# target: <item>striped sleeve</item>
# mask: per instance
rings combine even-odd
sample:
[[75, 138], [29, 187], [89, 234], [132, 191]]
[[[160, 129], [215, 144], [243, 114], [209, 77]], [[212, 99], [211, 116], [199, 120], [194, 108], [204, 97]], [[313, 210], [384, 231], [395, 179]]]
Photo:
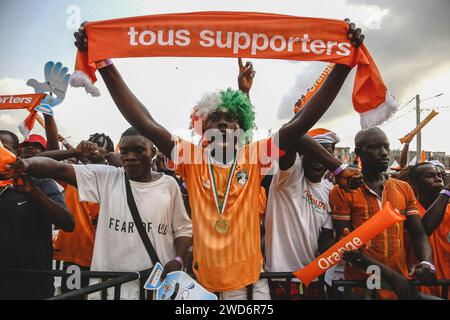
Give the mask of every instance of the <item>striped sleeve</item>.
[[337, 220], [350, 221], [351, 219], [350, 212], [351, 214], [350, 206], [350, 202], [345, 191], [336, 185], [331, 191], [329, 196], [330, 200], [330, 204], [332, 211], [332, 219]]
[[417, 200], [411, 187], [408, 183], [405, 186], [406, 202], [405, 216], [415, 215], [419, 215]]

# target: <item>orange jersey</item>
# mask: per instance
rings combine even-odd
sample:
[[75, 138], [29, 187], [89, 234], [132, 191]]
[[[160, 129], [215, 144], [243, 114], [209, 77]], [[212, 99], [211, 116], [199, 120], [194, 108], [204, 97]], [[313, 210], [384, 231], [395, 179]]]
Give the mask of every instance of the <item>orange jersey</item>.
[[[450, 205], [448, 205], [443, 219], [441, 223], [438, 227], [429, 237], [429, 241], [434, 253], [434, 264], [436, 268], [436, 275], [437, 279], [450, 279]], [[428, 287], [424, 286], [419, 288], [424, 293], [440, 297], [442, 296], [442, 292], [441, 287], [436, 286]], [[419, 211], [422, 217], [426, 210], [419, 204]], [[414, 250], [408, 252], [414, 254]], [[450, 292], [447, 298], [450, 299]]]
[[60, 230], [54, 244], [54, 259], [62, 261], [74, 263], [83, 266], [90, 267], [92, 258], [95, 235], [95, 231], [92, 220], [98, 217], [99, 207], [97, 203], [79, 202], [78, 193], [77, 189], [70, 185], [65, 185], [65, 200], [68, 210], [72, 213], [75, 223], [75, 228], [73, 232], [65, 232]]
[[[229, 223], [228, 231], [224, 234], [220, 234], [215, 228], [215, 224], [219, 217], [213, 193], [213, 185], [209, 175], [209, 166], [206, 160], [206, 150], [180, 138], [177, 144], [178, 153], [183, 159], [175, 160], [177, 174], [181, 175], [185, 179], [189, 195], [189, 201], [192, 213], [194, 246], [193, 268], [198, 280], [204, 287], [213, 292], [228, 291], [242, 288], [258, 280], [263, 260], [261, 252], [260, 225], [260, 214], [264, 211], [265, 193], [261, 193], [261, 181], [264, 176], [264, 168], [270, 166], [270, 160], [266, 158], [262, 160], [255, 154], [261, 152], [262, 146], [271, 139], [261, 141], [244, 146], [239, 151], [234, 172], [232, 173], [229, 192], [223, 216]], [[227, 180], [231, 165], [225, 166], [213, 162], [212, 169], [219, 199], [223, 199], [227, 184]]]
[[[417, 201], [411, 188], [407, 183], [390, 177], [385, 183], [381, 199], [365, 185], [352, 192], [346, 192], [338, 186], [334, 187], [330, 194], [330, 202], [334, 220], [341, 220], [350, 221], [355, 229], [369, 219], [381, 209], [380, 203], [384, 204], [386, 201], [390, 201], [394, 209], [407, 216], [415, 214], [418, 214]], [[368, 248], [366, 251], [370, 256], [405, 276], [408, 277], [408, 270], [406, 262], [404, 243], [404, 226], [402, 221], [393, 225], [368, 242]], [[345, 272], [345, 280], [360, 280], [368, 277], [365, 271], [347, 264]], [[394, 294], [386, 290], [378, 290], [381, 297], [386, 299], [395, 298]]]

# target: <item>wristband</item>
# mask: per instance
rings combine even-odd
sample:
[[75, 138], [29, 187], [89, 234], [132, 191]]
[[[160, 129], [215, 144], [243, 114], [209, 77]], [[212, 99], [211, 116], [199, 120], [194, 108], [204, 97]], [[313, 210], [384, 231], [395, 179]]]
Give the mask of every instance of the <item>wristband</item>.
[[112, 60], [110, 59], [106, 59], [101, 61], [95, 62], [96, 67], [98, 70], [110, 65], [113, 64]]
[[440, 191], [441, 194], [445, 194], [446, 196], [450, 198], [450, 191], [448, 190], [444, 189]]
[[181, 267], [184, 267], [184, 262], [183, 258], [179, 257], [181, 256], [176, 256], [174, 260], [175, 260], [181, 264]]
[[335, 176], [339, 175], [341, 173], [346, 169], [348, 165], [344, 164], [341, 164], [338, 168], [337, 167], [333, 173], [332, 171], [332, 175]]
[[430, 268], [433, 273], [437, 272], [436, 271], [436, 267], [431, 263], [427, 261], [421, 261], [420, 264], [424, 265]]

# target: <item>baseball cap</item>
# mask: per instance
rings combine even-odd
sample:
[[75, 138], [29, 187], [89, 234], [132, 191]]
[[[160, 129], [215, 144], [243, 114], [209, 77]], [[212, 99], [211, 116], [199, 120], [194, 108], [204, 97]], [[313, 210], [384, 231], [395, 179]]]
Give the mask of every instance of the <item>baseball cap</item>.
[[47, 142], [45, 138], [43, 136], [35, 134], [31, 134], [30, 136], [21, 143], [20, 143], [19, 147], [24, 147], [22, 146], [26, 143], [39, 143], [45, 150], [47, 143]]

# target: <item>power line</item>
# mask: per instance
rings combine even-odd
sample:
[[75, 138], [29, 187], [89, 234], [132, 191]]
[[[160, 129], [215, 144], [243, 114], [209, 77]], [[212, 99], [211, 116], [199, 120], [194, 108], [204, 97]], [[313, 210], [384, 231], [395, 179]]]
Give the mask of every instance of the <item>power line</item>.
[[429, 97], [424, 99], [421, 99], [421, 102], [428, 101], [428, 100], [436, 98], [443, 95], [445, 93], [442, 93], [438, 94], [434, 96]]
[[[383, 127], [397, 120], [402, 118], [408, 114], [415, 110], [416, 109], [412, 109], [407, 112], [392, 119], [380, 125], [380, 127]], [[441, 93], [424, 99], [420, 99], [420, 103], [421, 102], [427, 101], [441, 96], [445, 93]], [[414, 100], [416, 99], [416, 96], [410, 99], [410, 100], [397, 110], [397, 113], [402, 110], [407, 106]], [[421, 109], [421, 111], [425, 111], [430, 109]], [[434, 108], [437, 109], [447, 109], [442, 107], [440, 108]]]
[[425, 108], [421, 108], [421, 112], [428, 111], [432, 111], [433, 109], [435, 110], [450, 109], [450, 106], [442, 106], [440, 107], [435, 107]]
[[400, 119], [414, 111], [416, 110], [414, 109], [412, 109], [407, 112], [403, 113], [403, 114], [396, 117], [380, 125], [380, 127], [383, 127], [395, 121]]
[[397, 110], [398, 113], [400, 111], [405, 107], [415, 99], [415, 95], [412, 99], [411, 97], [411, 100], [410, 100]]

